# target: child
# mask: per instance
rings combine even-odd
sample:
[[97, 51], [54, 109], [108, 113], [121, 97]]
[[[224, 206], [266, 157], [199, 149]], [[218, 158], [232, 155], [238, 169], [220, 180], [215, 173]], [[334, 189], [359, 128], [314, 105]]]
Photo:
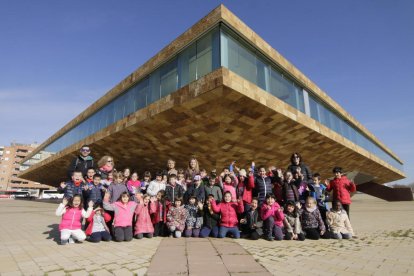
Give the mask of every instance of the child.
[[151, 181], [151, 173], [149, 171], [145, 171], [144, 174], [144, 178], [142, 182], [141, 183], [141, 192], [145, 194], [148, 187]]
[[164, 236], [165, 230], [164, 230], [166, 219], [166, 208], [164, 199], [165, 197], [165, 192], [166, 191], [162, 190], [157, 193], [155, 204], [155, 212], [150, 214], [151, 216], [151, 220], [153, 224], [154, 230], [154, 237], [160, 236]]
[[292, 172], [288, 171], [285, 172], [283, 183], [282, 186], [282, 193], [283, 201], [285, 204], [288, 200], [289, 201], [299, 202], [300, 199], [296, 181], [293, 177]]
[[304, 181], [303, 180], [303, 175], [299, 174], [299, 172], [294, 172], [293, 174], [293, 178], [294, 178], [296, 183], [299, 197], [299, 200], [301, 204], [305, 204], [305, 202], [307, 198], [309, 195], [309, 189], [308, 184]]
[[93, 177], [96, 173], [94, 168], [88, 168], [87, 173], [85, 179], [85, 184], [89, 186], [92, 186], [93, 184]]
[[106, 179], [102, 179], [101, 182], [101, 183], [103, 186], [103, 188], [108, 189], [111, 184], [113, 184], [113, 172], [109, 172]]
[[185, 207], [186, 211], [187, 209], [186, 229], [184, 233], [185, 237], [199, 237], [201, 227], [203, 223], [203, 203], [199, 201], [197, 204], [197, 200], [195, 196], [191, 196], [188, 203]]
[[302, 228], [305, 233], [306, 238], [314, 240], [318, 240], [320, 237], [325, 235], [326, 229], [320, 213], [316, 205], [316, 200], [312, 197], [307, 197], [306, 204], [300, 216], [300, 220]]
[[124, 182], [125, 184], [130, 180], [131, 176], [131, 169], [127, 167], [127, 169], [126, 167], [123, 171]]
[[236, 188], [238, 185], [238, 181], [236, 177], [233, 177], [234, 173], [232, 171], [231, 174], [225, 174], [222, 178], [220, 175], [219, 180], [220, 184], [223, 190], [223, 193], [227, 192], [227, 191], [231, 193], [231, 199], [234, 203], [237, 199], [236, 190], [235, 186]]
[[326, 186], [322, 184], [321, 183], [321, 178], [319, 173], [315, 173], [313, 176], [313, 183], [309, 184], [310, 188], [310, 196], [311, 196], [316, 199], [318, 208], [321, 214], [323, 220], [325, 224], [325, 227], [327, 227], [326, 220], [326, 213], [328, 209], [328, 206], [325, 200], [326, 200], [326, 195], [325, 197], [326, 190]]
[[169, 182], [166, 187], [165, 192], [165, 196], [166, 200], [173, 204], [175, 198], [181, 198], [183, 197], [185, 192], [182, 186], [177, 184], [177, 179], [176, 175], [172, 174], [169, 177]]
[[280, 206], [276, 201], [274, 193], [270, 193], [266, 195], [266, 203], [263, 203], [261, 210], [261, 217], [263, 221], [263, 224], [265, 239], [269, 241], [273, 241], [275, 239], [279, 241], [283, 239], [283, 223], [284, 217], [283, 210]]
[[150, 199], [150, 195], [144, 195], [137, 206], [135, 212], [137, 216], [135, 227], [134, 237], [138, 239], [142, 239], [145, 233], [147, 238], [152, 238], [154, 233], [154, 228], [151, 220], [150, 213], [155, 213], [156, 211], [155, 197]]
[[125, 184], [124, 183], [124, 176], [122, 172], [116, 172], [114, 176], [115, 178], [113, 183], [109, 186], [108, 191], [110, 195], [110, 203], [113, 203], [118, 200], [123, 193], [128, 193], [128, 190]]
[[260, 216], [258, 208], [258, 199], [256, 198], [252, 198], [249, 210], [246, 213], [246, 217], [240, 220], [240, 222], [242, 226], [242, 232], [245, 238], [251, 239], [254, 240], [258, 240], [263, 233], [262, 227], [263, 223]]
[[177, 180], [177, 184], [183, 187], [184, 191], [188, 190], [187, 189], [187, 183], [185, 178], [185, 174], [183, 169], [178, 169]]
[[221, 202], [222, 200], [222, 191], [220, 187], [221, 186], [216, 185], [216, 176], [215, 174], [211, 174], [209, 178], [208, 184], [204, 186], [204, 189], [205, 195], [213, 195], [216, 202]]
[[211, 203], [212, 200], [216, 200], [213, 194], [209, 194], [208, 196], [208, 200], [206, 202], [203, 207], [203, 226], [200, 232], [200, 236], [201, 238], [205, 238], [211, 236], [215, 238], [217, 238], [218, 237], [219, 227], [218, 227], [220, 219], [220, 215], [217, 214], [213, 211]]
[[327, 191], [333, 191], [333, 201], [338, 201], [342, 204], [343, 210], [344, 208], [347, 213], [349, 219], [351, 214], [349, 214], [350, 210], [351, 198], [349, 194], [356, 191], [356, 185], [352, 182], [344, 175], [342, 173], [342, 167], [336, 167], [332, 170], [336, 177], [330, 181], [326, 180], [325, 183], [327, 186]]
[[182, 204], [182, 198], [176, 198], [174, 201], [174, 205], [169, 208], [167, 215], [167, 225], [168, 229], [170, 232], [170, 236], [174, 235], [176, 238], [180, 238], [182, 236], [182, 232], [184, 231], [186, 219], [187, 217], [187, 212], [183, 205]]
[[188, 203], [188, 201], [191, 196], [195, 196], [196, 197], [198, 201], [203, 203], [205, 199], [205, 193], [204, 188], [202, 185], [202, 180], [200, 175], [196, 175], [195, 177], [194, 175], [194, 184], [188, 187], [187, 186], [187, 191], [185, 193], [184, 198], [184, 202], [187, 203]]
[[165, 190], [166, 186], [164, 182], [163, 181], [163, 176], [162, 172], [157, 172], [156, 175], [156, 179], [150, 182], [150, 183], [147, 189], [146, 193], [151, 196], [156, 196], [157, 192], [161, 190]]
[[100, 207], [98, 206], [87, 219], [87, 220], [89, 224], [86, 230], [86, 235], [90, 236], [88, 240], [91, 242], [96, 243], [100, 242], [101, 240], [105, 241], [109, 241], [112, 240], [109, 229], [105, 222], [107, 222], [111, 220], [111, 216], [107, 213]]
[[104, 188], [102, 184], [101, 183], [101, 177], [99, 174], [95, 174], [93, 177], [93, 181], [92, 186], [88, 187], [88, 189], [84, 191], [85, 198], [88, 202], [91, 201], [96, 205], [98, 205], [102, 204], [103, 194]]
[[249, 211], [249, 210], [251, 206], [252, 198], [252, 194], [254, 187], [254, 180], [253, 173], [251, 172], [249, 173], [249, 177], [247, 177], [247, 174], [245, 169], [241, 169], [240, 171], [239, 169], [239, 184], [237, 185], [237, 189], [236, 189], [238, 197], [243, 199], [244, 207], [245, 211]]
[[284, 211], [284, 213], [285, 219], [284, 217], [285, 239], [288, 240], [297, 240], [301, 241], [305, 240], [305, 235], [302, 229], [300, 221], [300, 213], [294, 201], [289, 200], [286, 204]]
[[119, 198], [116, 202], [111, 204], [109, 201], [111, 195], [108, 193], [106, 193], [104, 198], [103, 205], [105, 210], [114, 211], [114, 219], [113, 223], [114, 227], [114, 235], [115, 241], [119, 242], [124, 241], [131, 241], [133, 237], [132, 228], [132, 221], [135, 209], [136, 209], [137, 203], [133, 201], [130, 201], [129, 193], [126, 191], [121, 194]]
[[[141, 192], [141, 183], [138, 179], [139, 177], [137, 172], [133, 172], [131, 176], [131, 179], [127, 181], [127, 188], [131, 196], [131, 197], [135, 197], [136, 194], [140, 192]], [[125, 175], [125, 172], [124, 173]]]
[[63, 245], [70, 243], [74, 243], [74, 240], [81, 242], [85, 240], [86, 236], [80, 227], [82, 227], [81, 222], [82, 218], [88, 218], [91, 214], [93, 210], [93, 202], [88, 202], [88, 209], [86, 212], [82, 207], [82, 199], [80, 195], [74, 195], [70, 200], [63, 198], [62, 202], [56, 210], [56, 216], [62, 216], [61, 222], [59, 226], [61, 243]]
[[228, 233], [232, 234], [233, 238], [237, 239], [240, 238], [240, 234], [239, 230], [237, 226], [238, 222], [237, 214], [242, 214], [244, 211], [244, 207], [243, 202], [240, 198], [237, 202], [232, 202], [232, 194], [228, 191], [224, 193], [224, 199], [222, 203], [216, 204], [215, 199], [210, 199], [213, 211], [221, 214], [221, 218], [218, 238], [225, 238]]
[[349, 220], [346, 212], [342, 208], [342, 204], [338, 201], [333, 201], [331, 211], [327, 213], [327, 223], [331, 234], [331, 238], [336, 239], [350, 239], [354, 235], [352, 227]]
[[83, 182], [82, 172], [80, 171], [75, 171], [72, 173], [72, 177], [71, 181], [65, 183], [63, 182], [61, 183], [59, 188], [58, 189], [59, 193], [63, 193], [65, 198], [69, 199], [73, 197], [74, 195], [78, 195], [82, 197], [85, 186]]

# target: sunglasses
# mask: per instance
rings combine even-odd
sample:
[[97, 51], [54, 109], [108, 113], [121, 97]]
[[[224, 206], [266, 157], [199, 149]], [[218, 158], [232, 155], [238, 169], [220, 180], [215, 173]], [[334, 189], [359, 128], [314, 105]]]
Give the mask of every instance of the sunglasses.
[[107, 162], [112, 163], [114, 161], [110, 160], [107, 160]]
[[81, 149], [82, 152], [90, 152], [90, 149]]

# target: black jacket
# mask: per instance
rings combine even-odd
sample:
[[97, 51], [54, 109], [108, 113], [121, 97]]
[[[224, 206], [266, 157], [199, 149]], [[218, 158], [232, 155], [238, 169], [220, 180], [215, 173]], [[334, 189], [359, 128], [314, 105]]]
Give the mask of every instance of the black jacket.
[[71, 177], [73, 172], [76, 171], [81, 171], [83, 176], [86, 176], [87, 172], [87, 171], [90, 167], [95, 169], [94, 165], [95, 166], [93, 158], [90, 156], [89, 156], [85, 159], [78, 155], [77, 157], [73, 159], [68, 170], [68, 175], [70, 179]]

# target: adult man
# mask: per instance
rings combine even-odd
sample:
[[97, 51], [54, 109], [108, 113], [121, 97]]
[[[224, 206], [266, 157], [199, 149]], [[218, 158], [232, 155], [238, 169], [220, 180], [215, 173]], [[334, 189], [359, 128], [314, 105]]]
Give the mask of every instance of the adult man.
[[82, 176], [86, 176], [87, 172], [89, 168], [94, 168], [94, 161], [92, 156], [90, 156], [91, 151], [89, 146], [87, 145], [83, 145], [80, 150], [80, 154], [72, 161], [70, 166], [68, 170], [68, 176], [71, 177], [74, 171], [80, 171], [82, 172]]

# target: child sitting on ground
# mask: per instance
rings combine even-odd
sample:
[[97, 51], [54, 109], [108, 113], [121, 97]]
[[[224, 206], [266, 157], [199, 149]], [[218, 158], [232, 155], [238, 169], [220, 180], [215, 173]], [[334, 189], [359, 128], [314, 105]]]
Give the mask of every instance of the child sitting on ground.
[[155, 196], [150, 199], [150, 195], [143, 195], [135, 210], [135, 215], [137, 216], [135, 226], [135, 230], [134, 237], [138, 239], [142, 239], [145, 234], [147, 238], [152, 238], [154, 233], [154, 228], [151, 220], [150, 213], [155, 213], [156, 211]]
[[316, 205], [316, 200], [312, 197], [307, 197], [306, 204], [302, 211], [300, 218], [302, 228], [305, 233], [306, 238], [314, 240], [318, 240], [322, 235], [324, 238], [328, 236], [325, 235], [326, 229], [320, 213]]
[[137, 203], [133, 201], [130, 201], [130, 197], [127, 191], [121, 194], [118, 200], [114, 203], [109, 203], [110, 195], [109, 193], [106, 193], [104, 198], [103, 205], [105, 210], [114, 211], [114, 219], [113, 223], [114, 227], [114, 235], [115, 241], [119, 242], [126, 241], [131, 241], [133, 237], [132, 228], [132, 221], [135, 209], [136, 209]]
[[205, 238], [211, 236], [215, 238], [217, 238], [218, 237], [219, 227], [218, 227], [220, 219], [220, 215], [217, 214], [213, 211], [211, 203], [212, 200], [216, 200], [213, 194], [209, 194], [207, 200], [204, 205], [203, 210], [203, 226], [200, 232], [200, 236], [201, 238]]
[[107, 222], [111, 220], [111, 216], [107, 213], [98, 205], [87, 219], [87, 220], [89, 224], [85, 232], [89, 237], [88, 241], [96, 243], [100, 242], [101, 240], [105, 241], [109, 241], [112, 240], [109, 229], [105, 222]]
[[331, 234], [331, 238], [336, 239], [350, 239], [354, 235], [352, 227], [348, 217], [346, 211], [342, 209], [342, 204], [338, 201], [333, 201], [331, 211], [327, 213], [327, 223]]
[[283, 209], [276, 201], [275, 195], [272, 193], [266, 194], [266, 203], [263, 203], [261, 210], [261, 217], [263, 221], [264, 227], [264, 231], [265, 239], [269, 241], [273, 241], [275, 239], [279, 241], [283, 239], [283, 222], [284, 218]]
[[170, 232], [170, 236], [174, 235], [176, 238], [180, 238], [182, 236], [182, 232], [184, 231], [186, 219], [187, 217], [187, 212], [183, 205], [182, 204], [182, 198], [175, 198], [174, 203], [174, 205], [169, 208], [167, 215], [167, 226]]
[[199, 237], [201, 227], [203, 223], [203, 203], [201, 202], [197, 202], [197, 198], [193, 195], [194, 196], [190, 196], [188, 203], [185, 207], [186, 211], [187, 209], [186, 229], [184, 233], [186, 238], [187, 237]]
[[210, 199], [211, 204], [212, 208], [215, 213], [221, 213], [221, 219], [218, 238], [225, 238], [228, 232], [236, 239], [240, 238], [240, 233], [238, 227], [238, 221], [237, 214], [242, 214], [244, 211], [244, 207], [243, 202], [240, 198], [237, 202], [232, 202], [232, 194], [228, 191], [224, 193], [223, 203], [216, 204], [215, 199]]
[[64, 245], [70, 243], [74, 243], [74, 241], [83, 242], [86, 238], [86, 234], [81, 230], [82, 226], [81, 224], [82, 218], [88, 218], [91, 214], [93, 210], [93, 202], [90, 201], [88, 204], [88, 209], [86, 212], [82, 207], [82, 200], [81, 196], [76, 194], [69, 201], [67, 198], [63, 198], [62, 203], [58, 207], [55, 213], [58, 216], [62, 216], [62, 219], [59, 225], [61, 244]]
[[302, 241], [305, 239], [305, 235], [302, 229], [300, 221], [300, 211], [294, 201], [289, 200], [286, 204], [284, 211], [285, 219], [284, 217], [285, 239], [288, 240], [297, 240]]
[[252, 198], [249, 210], [246, 212], [245, 217], [240, 220], [240, 222], [242, 230], [242, 235], [246, 238], [254, 240], [258, 240], [263, 233], [262, 227], [263, 223], [260, 216], [258, 206], [258, 199], [256, 198]]

